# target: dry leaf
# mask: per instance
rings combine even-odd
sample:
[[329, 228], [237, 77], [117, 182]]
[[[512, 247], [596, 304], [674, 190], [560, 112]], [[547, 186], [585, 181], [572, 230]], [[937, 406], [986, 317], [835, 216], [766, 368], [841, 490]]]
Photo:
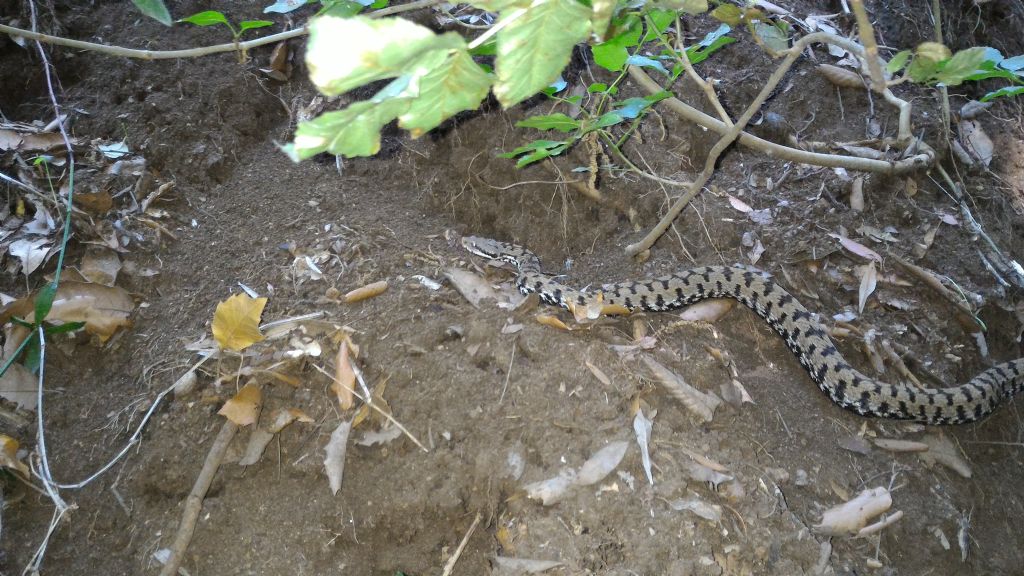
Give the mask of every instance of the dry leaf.
[[601, 370], [596, 366], [590, 362], [586, 360], [585, 365], [590, 371], [600, 382], [606, 386], [611, 386], [612, 384], [610, 378]]
[[17, 404], [25, 410], [35, 410], [37, 404], [38, 378], [22, 364], [12, 363], [0, 378], [0, 397], [4, 398]]
[[716, 523], [720, 522], [722, 511], [722, 506], [708, 503], [698, 497], [694, 496], [686, 499], [681, 498], [669, 502], [669, 506], [677, 511], [687, 510], [706, 520]]
[[266, 447], [275, 435], [295, 420], [310, 423], [315, 421], [301, 410], [294, 408], [275, 410], [272, 424], [268, 429], [254, 428], [250, 437], [245, 453], [238, 463], [241, 467], [255, 464], [261, 459]]
[[856, 212], [862, 212], [864, 209], [863, 177], [856, 177], [852, 183], [849, 201], [851, 209]]
[[9, 253], [21, 261], [21, 271], [27, 276], [37, 269], [48, 257], [52, 244], [50, 239], [45, 237], [33, 239], [20, 239], [11, 243], [8, 248]]
[[255, 343], [265, 339], [259, 331], [260, 319], [268, 298], [263, 297], [254, 299], [246, 294], [240, 293], [232, 296], [217, 305], [212, 326], [213, 335], [220, 347], [236, 351], [240, 351]]
[[19, 441], [4, 434], [0, 434], [0, 467], [15, 470], [27, 478], [30, 474], [28, 466], [17, 458], [17, 454], [19, 446]]
[[325, 454], [324, 464], [330, 487], [333, 495], [337, 494], [341, 487], [342, 483], [348, 440], [352, 426], [352, 421], [342, 421], [332, 433], [329, 441], [325, 446]]
[[942, 433], [926, 435], [923, 440], [929, 447], [929, 451], [919, 453], [918, 457], [929, 465], [937, 462], [953, 470], [964, 478], [972, 478], [972, 471], [970, 466], [950, 439]]
[[218, 412], [240, 427], [254, 424], [257, 420], [262, 401], [262, 393], [259, 386], [250, 382], [244, 386], [234, 397], [228, 400]]
[[629, 445], [627, 441], [616, 441], [608, 444], [596, 452], [580, 467], [576, 479], [576, 485], [585, 486], [594, 484], [602, 480], [618, 466], [628, 449]]
[[748, 214], [753, 212], [753, 208], [741, 200], [731, 195], [727, 195], [728, 200], [733, 208], [743, 213]]
[[633, 426], [637, 442], [641, 452], [642, 465], [650, 485], [654, 486], [649, 449], [650, 439], [653, 426], [653, 422], [644, 416], [642, 410], [637, 409], [633, 422]]
[[[85, 322], [85, 330], [105, 341], [119, 328], [130, 324], [129, 317], [134, 308], [134, 302], [126, 291], [118, 287], [110, 287], [97, 284], [69, 281], [62, 281], [56, 293], [51, 310], [46, 317], [46, 321], [63, 323], [74, 322]], [[0, 324], [5, 324], [13, 316], [30, 322], [34, 314], [34, 303], [37, 293], [34, 293], [10, 303], [0, 311]]]
[[498, 294], [485, 279], [478, 275], [468, 271], [456, 268], [451, 268], [445, 271], [445, 275], [460, 294], [475, 307], [479, 307], [480, 302], [485, 299], [490, 299], [496, 302], [500, 300]]
[[708, 422], [712, 420], [716, 408], [722, 401], [712, 393], [707, 394], [696, 389], [687, 384], [681, 377], [666, 368], [656, 361], [645, 355], [643, 360], [670, 394], [678, 400], [702, 422]]
[[537, 322], [550, 327], [567, 331], [572, 329], [555, 316], [546, 314], [538, 314], [535, 318]]
[[370, 431], [363, 434], [362, 438], [355, 442], [357, 445], [370, 447], [379, 444], [387, 444], [402, 436], [402, 430], [396, 426], [392, 426], [378, 431]]
[[497, 556], [494, 559], [494, 576], [519, 576], [540, 573], [558, 567], [563, 566], [563, 562], [543, 560], [516, 558]]
[[961, 141], [964, 147], [971, 155], [975, 160], [987, 168], [993, 159], [994, 149], [993, 141], [986, 135], [979, 122], [972, 120], [965, 120], [959, 123]]
[[110, 248], [102, 246], [91, 245], [86, 248], [79, 270], [83, 277], [91, 282], [107, 286], [113, 286], [122, 265], [118, 254]]
[[923, 452], [929, 450], [929, 445], [922, 442], [894, 439], [878, 438], [873, 440], [873, 443], [881, 449], [893, 452]]
[[870, 295], [875, 291], [877, 283], [877, 273], [874, 260], [863, 268], [859, 289], [858, 310], [862, 315], [865, 304]]
[[346, 334], [346, 338], [342, 341], [335, 359], [335, 373], [334, 380], [331, 385], [331, 390], [335, 393], [342, 410], [349, 410], [354, 404], [354, 389], [356, 381], [356, 376], [349, 359], [349, 339]]
[[383, 293], [388, 289], [388, 281], [379, 281], [361, 287], [346, 293], [342, 300], [347, 303], [352, 303], [378, 296]]
[[857, 255], [867, 259], [876, 261], [880, 263], [882, 262], [882, 258], [878, 253], [863, 245], [840, 234], [830, 233], [829, 236], [838, 239], [843, 246], [843, 247]]
[[816, 68], [818, 72], [830, 82], [835, 85], [840, 87], [857, 88], [864, 88], [864, 82], [858, 73], [852, 70], [828, 64], [819, 64]]

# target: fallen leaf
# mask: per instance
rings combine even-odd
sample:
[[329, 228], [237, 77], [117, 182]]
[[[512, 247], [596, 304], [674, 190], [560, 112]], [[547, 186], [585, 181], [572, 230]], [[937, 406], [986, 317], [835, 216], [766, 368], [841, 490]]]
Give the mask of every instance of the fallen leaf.
[[641, 452], [642, 465], [650, 485], [654, 486], [649, 449], [650, 438], [653, 426], [653, 422], [645, 417], [641, 409], [637, 409], [633, 423], [633, 427], [637, 442]]
[[487, 299], [499, 301], [498, 294], [485, 279], [478, 275], [468, 271], [456, 268], [449, 268], [444, 274], [460, 294], [475, 307], [479, 307], [481, 301]]
[[342, 300], [347, 303], [352, 303], [375, 297], [385, 292], [388, 288], [388, 281], [379, 281], [361, 287], [346, 293]]
[[616, 441], [608, 444], [593, 454], [580, 468], [577, 475], [576, 484], [580, 486], [586, 486], [594, 484], [602, 480], [618, 466], [628, 449], [629, 445], [626, 441]]
[[929, 447], [928, 451], [919, 453], [918, 457], [927, 464], [939, 463], [951, 469], [963, 477], [972, 478], [972, 471], [969, 464], [963, 457], [955, 445], [946, 435], [940, 433], [926, 435], [923, 440]]
[[13, 438], [4, 434], [0, 434], [0, 467], [7, 468], [17, 471], [25, 477], [28, 478], [30, 474], [28, 466], [17, 458], [17, 454], [20, 443]]
[[335, 361], [335, 373], [334, 380], [331, 385], [331, 389], [335, 394], [342, 410], [349, 410], [354, 404], [354, 389], [356, 382], [356, 377], [349, 360], [349, 339], [347, 336], [341, 343]]
[[554, 328], [567, 331], [571, 329], [565, 323], [555, 316], [546, 314], [538, 314], [535, 318], [538, 323]]
[[341, 488], [346, 456], [348, 439], [351, 431], [352, 421], [342, 421], [332, 433], [329, 441], [325, 446], [325, 454], [324, 465], [332, 494], [336, 495]]
[[44, 238], [26, 239], [22, 239], [16, 240], [9, 245], [8, 252], [21, 261], [21, 271], [27, 276], [37, 269], [47, 258], [52, 244], [51, 239], [43, 237]]
[[876, 438], [872, 442], [881, 449], [893, 452], [923, 452], [929, 450], [928, 443], [896, 439]]
[[255, 464], [261, 459], [266, 447], [276, 434], [282, 430], [288, 425], [296, 420], [308, 423], [315, 421], [301, 410], [294, 408], [276, 410], [272, 418], [273, 422], [269, 428], [265, 429], [257, 427], [253, 429], [244, 455], [237, 463], [242, 466], [247, 466]]
[[260, 319], [268, 298], [263, 297], [254, 299], [243, 293], [239, 293], [218, 304], [216, 309], [212, 326], [213, 335], [220, 347], [236, 351], [240, 351], [257, 342], [263, 340], [263, 335], [259, 331]]
[[859, 313], [863, 313], [864, 307], [867, 300], [875, 290], [877, 285], [877, 273], [874, 260], [864, 267], [862, 272], [858, 295], [858, 307]]
[[748, 214], [754, 210], [751, 206], [739, 199], [731, 195], [727, 195], [728, 200], [733, 208], [743, 213]]
[[[45, 319], [50, 322], [68, 323], [73, 322], [84, 322], [86, 331], [99, 337], [103, 341], [107, 341], [119, 327], [130, 325], [129, 317], [135, 306], [131, 296], [124, 290], [118, 287], [110, 287], [97, 284], [69, 281], [62, 281], [58, 288], [50, 311]], [[33, 320], [36, 291], [28, 296], [17, 300], [0, 309], [0, 324], [6, 324], [13, 316], [29, 321]]]
[[857, 255], [867, 259], [876, 261], [880, 263], [882, 262], [882, 258], [878, 253], [863, 245], [840, 234], [830, 233], [829, 236], [838, 239], [843, 246], [843, 247]]
[[716, 490], [720, 484], [731, 481], [735, 478], [734, 477], [715, 470], [697, 461], [688, 461], [681, 465], [681, 470], [691, 479], [700, 482], [710, 483]]
[[251, 382], [247, 384], [222, 406], [218, 413], [239, 426], [246, 426], [256, 422], [262, 402], [262, 393], [259, 386]]
[[862, 212], [864, 209], [863, 177], [856, 177], [851, 185], [851, 189], [849, 201], [851, 210], [855, 212]]
[[122, 266], [120, 259], [117, 253], [109, 248], [102, 246], [91, 245], [86, 248], [79, 270], [83, 277], [91, 282], [108, 286], [114, 286], [118, 274]]
[[15, 403], [25, 410], [35, 410], [37, 403], [38, 379], [31, 371], [21, 364], [13, 363], [0, 378], [0, 397]]
[[677, 511], [687, 510], [702, 518], [717, 524], [721, 520], [722, 509], [721, 505], [711, 504], [695, 496], [684, 499], [680, 498], [669, 502], [669, 506]]
[[544, 560], [504, 557], [499, 556], [494, 557], [495, 576], [518, 576], [543, 572], [558, 567], [563, 566], [563, 562]]
[[590, 362], [586, 360], [585, 365], [590, 371], [600, 382], [606, 386], [611, 386], [612, 383], [609, 377], [599, 368]]
[[113, 205], [113, 200], [109, 193], [104, 191], [94, 192], [80, 192], [76, 191], [74, 197], [75, 206], [94, 215], [104, 215], [112, 209]]
[[679, 401], [702, 422], [708, 422], [712, 420], [715, 410], [722, 401], [712, 393], [704, 393], [687, 384], [679, 375], [677, 375], [646, 355], [642, 358], [649, 368], [670, 394]]

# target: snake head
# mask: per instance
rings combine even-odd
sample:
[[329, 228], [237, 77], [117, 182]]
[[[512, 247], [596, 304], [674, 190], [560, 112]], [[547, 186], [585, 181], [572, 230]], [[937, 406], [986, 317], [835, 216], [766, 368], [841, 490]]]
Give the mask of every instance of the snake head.
[[461, 241], [464, 248], [468, 251], [476, 255], [494, 260], [501, 259], [502, 256], [507, 254], [508, 248], [505, 243], [490, 239], [474, 236], [464, 236]]

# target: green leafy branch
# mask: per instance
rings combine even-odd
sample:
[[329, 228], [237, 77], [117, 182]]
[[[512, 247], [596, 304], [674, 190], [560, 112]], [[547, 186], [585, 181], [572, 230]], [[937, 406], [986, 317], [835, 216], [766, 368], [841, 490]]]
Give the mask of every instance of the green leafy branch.
[[889, 62], [887, 70], [891, 75], [904, 71], [904, 77], [893, 82], [911, 81], [922, 84], [939, 84], [947, 86], [955, 86], [965, 82], [997, 78], [1009, 81], [1012, 85], [989, 92], [980, 99], [983, 103], [997, 98], [1024, 94], [1024, 54], [1005, 59], [998, 50], [988, 47], [974, 47], [958, 51], [954, 55], [946, 45], [935, 42], [926, 42], [921, 44], [914, 50], [904, 50], [896, 54]]
[[245, 32], [249, 30], [272, 26], [273, 22], [265, 20], [247, 20], [239, 22], [236, 27], [229, 22], [224, 14], [218, 11], [208, 10], [178, 20], [178, 22], [185, 22], [199, 26], [209, 26], [224, 25], [231, 31], [234, 41], [237, 43]]

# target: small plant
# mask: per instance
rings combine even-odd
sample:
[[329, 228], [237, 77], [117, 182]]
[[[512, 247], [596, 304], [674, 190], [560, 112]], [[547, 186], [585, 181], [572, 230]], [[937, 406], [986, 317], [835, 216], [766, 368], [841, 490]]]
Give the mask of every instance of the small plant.
[[264, 20], [248, 20], [237, 23], [237, 27], [232, 25], [227, 19], [224, 14], [218, 11], [209, 10], [194, 14], [185, 18], [178, 20], [178, 22], [185, 22], [200, 26], [211, 26], [222, 24], [228, 27], [232, 34], [234, 42], [238, 43], [241, 37], [246, 31], [273, 25], [273, 22]]
[[998, 50], [988, 47], [974, 47], [961, 50], [954, 54], [945, 45], [934, 42], [921, 43], [915, 50], [904, 50], [896, 54], [888, 63], [888, 72], [895, 74], [904, 70], [904, 77], [896, 82], [907, 80], [922, 84], [940, 84], [948, 86], [955, 86], [967, 81], [977, 81], [994, 78], [1000, 78], [1008, 81], [1012, 84], [991, 92], [980, 98], [983, 103], [997, 98], [1024, 94], [1024, 54], [1005, 59]]

